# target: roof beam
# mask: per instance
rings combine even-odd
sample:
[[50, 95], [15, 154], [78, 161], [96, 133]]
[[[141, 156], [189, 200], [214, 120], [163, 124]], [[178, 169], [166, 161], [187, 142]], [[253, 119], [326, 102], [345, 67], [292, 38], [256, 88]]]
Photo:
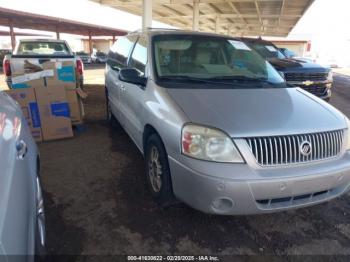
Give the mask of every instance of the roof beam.
[[[200, 30], [211, 31], [222, 33], [223, 32], [227, 33], [227, 28], [231, 27], [236, 33], [251, 34], [258, 31], [257, 35], [269, 35], [273, 34], [282, 36], [287, 35], [303, 15], [307, 9], [315, 0], [289, 0], [292, 4], [287, 6], [287, 0], [196, 0], [196, 8], [199, 4], [199, 15], [193, 15], [195, 10], [193, 3], [194, 0], [153, 0], [154, 8], [154, 19], [183, 29], [192, 29], [194, 19]], [[142, 0], [89, 0], [102, 4], [117, 8], [124, 11], [132, 13], [136, 15], [142, 15]]]
[[258, 2], [257, 0], [253, 3], [255, 3], [255, 5], [258, 16], [261, 26], [261, 29], [263, 33], [265, 30], [262, 18], [261, 19], [261, 14]]
[[280, 14], [278, 20], [278, 24], [277, 29], [280, 25], [281, 20], [284, 10], [285, 4], [285, 0], [283, 0], [281, 5]]
[[[142, 4], [142, 0], [135, 0], [128, 2], [113, 0], [93, 0], [91, 1], [97, 2], [104, 5], [108, 5], [118, 7], [122, 7], [139, 5], [140, 7]], [[229, 2], [234, 3], [241, 3], [243, 2], [248, 3], [250, 2], [254, 4], [255, 0], [198, 0], [199, 5], [200, 4], [217, 4]], [[153, 2], [157, 4], [168, 5], [175, 5], [188, 4], [189, 0], [153, 0]], [[259, 0], [259, 2], [278, 2], [283, 0]]]
[[[248, 14], [243, 14], [231, 13], [229, 14], [206, 14], [200, 15], [200, 18], [210, 18], [215, 19], [216, 17], [223, 18], [257, 18], [257, 16], [256, 15]], [[192, 18], [192, 15], [172, 15], [170, 16], [154, 16], [154, 19], [160, 19], [165, 18], [169, 19], [182, 18]], [[265, 15], [261, 14], [261, 18], [264, 19], [277, 19], [281, 16], [279, 14], [277, 15]], [[283, 15], [283, 18], [299, 18], [302, 16], [300, 15]]]

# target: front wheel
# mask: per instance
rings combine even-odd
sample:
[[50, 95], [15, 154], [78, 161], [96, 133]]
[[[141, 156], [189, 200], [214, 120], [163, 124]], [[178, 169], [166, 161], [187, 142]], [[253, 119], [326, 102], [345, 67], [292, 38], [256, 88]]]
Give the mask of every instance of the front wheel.
[[174, 202], [175, 198], [173, 194], [171, 178], [169, 166], [166, 152], [163, 144], [161, 140], [158, 135], [154, 134], [147, 139], [145, 155], [146, 165], [146, 169], [147, 181], [148, 187], [152, 195], [156, 202], [164, 206], [172, 204]]

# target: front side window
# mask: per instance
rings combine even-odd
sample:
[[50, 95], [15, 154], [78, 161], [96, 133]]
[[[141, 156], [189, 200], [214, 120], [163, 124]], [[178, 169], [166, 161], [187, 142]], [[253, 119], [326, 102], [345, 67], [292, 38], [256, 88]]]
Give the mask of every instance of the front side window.
[[18, 47], [16, 54], [16, 55], [23, 56], [68, 56], [72, 55], [66, 44], [62, 42], [44, 42], [46, 41], [40, 42], [36, 41], [30, 42], [31, 41], [27, 41], [25, 42], [21, 42]]
[[175, 78], [178, 79], [182, 77], [194, 79], [224, 81], [232, 81], [244, 83], [249, 82], [266, 82], [279, 84], [285, 82], [274, 68], [258, 54], [243, 42], [239, 40], [217, 37], [193, 35], [172, 35], [158, 35], [153, 38], [153, 42], [155, 66], [158, 78], [163, 79]]
[[140, 75], [144, 75], [145, 73], [145, 69], [147, 61], [147, 42], [146, 38], [142, 37], [141, 37], [136, 44], [130, 59], [129, 66], [129, 67], [137, 69], [140, 73]]
[[133, 38], [129, 37], [120, 37], [122, 38], [118, 39], [116, 43], [112, 46], [110, 51], [108, 55], [108, 59], [107, 63], [113, 68], [118, 70], [122, 68], [126, 67], [127, 63], [128, 56], [134, 44]]

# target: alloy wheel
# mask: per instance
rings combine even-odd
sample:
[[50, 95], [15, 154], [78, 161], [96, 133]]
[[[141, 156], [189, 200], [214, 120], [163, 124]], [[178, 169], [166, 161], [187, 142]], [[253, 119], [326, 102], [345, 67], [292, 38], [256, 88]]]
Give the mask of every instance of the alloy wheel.
[[148, 173], [150, 181], [152, 188], [156, 193], [160, 192], [162, 185], [162, 176], [163, 172], [162, 170], [162, 166], [160, 162], [160, 155], [158, 150], [156, 146], [152, 146], [150, 151], [150, 155], [148, 165], [149, 172]]

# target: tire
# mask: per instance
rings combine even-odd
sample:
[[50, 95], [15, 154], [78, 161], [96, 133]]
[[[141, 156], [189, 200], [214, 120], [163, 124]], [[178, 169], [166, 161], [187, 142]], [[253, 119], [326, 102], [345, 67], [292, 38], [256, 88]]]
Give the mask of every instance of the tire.
[[152, 195], [155, 201], [159, 204], [163, 206], [168, 206], [173, 204], [176, 200], [173, 193], [172, 186], [171, 176], [168, 161], [167, 154], [163, 144], [160, 138], [157, 134], [153, 134], [147, 139], [146, 146], [145, 156], [146, 166], [146, 176], [147, 184], [148, 188]]

